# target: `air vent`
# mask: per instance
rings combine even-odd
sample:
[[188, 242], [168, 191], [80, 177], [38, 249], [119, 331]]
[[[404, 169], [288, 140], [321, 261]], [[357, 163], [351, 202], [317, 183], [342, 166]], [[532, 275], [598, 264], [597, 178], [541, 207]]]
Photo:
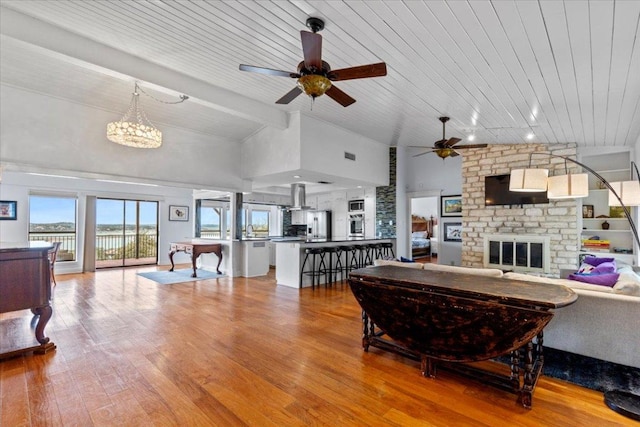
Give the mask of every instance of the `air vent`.
[[346, 159], [354, 161], [356, 160], [356, 155], [352, 153], [346, 152], [345, 151], [344, 155]]
[[321, 184], [332, 184], [332, 182], [324, 181], [319, 181], [316, 183]]

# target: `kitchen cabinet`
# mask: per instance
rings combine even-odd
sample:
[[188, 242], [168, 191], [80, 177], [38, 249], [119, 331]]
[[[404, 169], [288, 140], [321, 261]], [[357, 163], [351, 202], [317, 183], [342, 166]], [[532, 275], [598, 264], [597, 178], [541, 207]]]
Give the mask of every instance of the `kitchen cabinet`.
[[323, 193], [325, 194], [320, 194], [316, 196], [317, 198], [317, 210], [331, 210], [332, 206], [332, 197], [330, 193]]
[[[593, 175], [589, 173], [589, 196], [582, 199], [581, 238], [580, 254], [615, 254], [616, 258], [634, 265], [634, 240], [630, 225], [624, 214], [619, 218], [611, 217], [611, 211], [608, 203], [609, 199], [609, 190]], [[609, 182], [626, 181], [631, 180], [630, 157], [629, 151], [620, 153], [602, 154], [591, 156], [583, 156], [582, 162], [593, 169]], [[597, 247], [595, 242], [588, 242], [588, 240], [599, 240], [601, 247]], [[635, 208], [631, 208], [634, 215]]]
[[347, 200], [362, 199], [365, 197], [365, 190], [362, 188], [358, 188], [354, 189], [351, 189], [347, 190], [346, 195], [347, 193]]

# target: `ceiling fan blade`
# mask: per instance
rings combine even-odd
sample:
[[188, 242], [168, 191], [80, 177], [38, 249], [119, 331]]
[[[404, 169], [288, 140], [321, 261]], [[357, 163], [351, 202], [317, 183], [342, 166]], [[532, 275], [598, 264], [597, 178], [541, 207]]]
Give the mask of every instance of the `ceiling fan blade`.
[[333, 81], [340, 81], [344, 80], [365, 78], [383, 76], [387, 74], [386, 64], [382, 61], [381, 63], [371, 64], [330, 71], [327, 77]]
[[456, 144], [462, 140], [459, 138], [450, 138], [443, 144], [446, 146], [450, 147]]
[[446, 140], [444, 139], [437, 141], [434, 144], [434, 148], [444, 148]]
[[356, 100], [351, 97], [344, 92], [337, 88], [337, 87], [333, 85], [324, 93], [333, 99], [344, 107], [346, 107], [356, 102]]
[[459, 156], [460, 154], [454, 150], [451, 150], [451, 152], [448, 157], [452, 157]]
[[287, 104], [289, 103], [299, 95], [302, 93], [302, 90], [297, 86], [290, 91], [278, 100], [277, 99], [276, 104]]
[[253, 66], [250, 65], [240, 64], [239, 69], [242, 71], [254, 72], [263, 74], [267, 75], [287, 77], [295, 78], [299, 78], [300, 76], [299, 74], [285, 71]]
[[462, 145], [455, 147], [456, 150], [461, 149], [479, 148], [483, 148], [487, 147], [487, 144], [471, 144], [469, 145]]
[[429, 150], [424, 152], [423, 152], [416, 155], [411, 156], [413, 157], [417, 157], [430, 153], [437, 151], [435, 150]]
[[322, 38], [320, 34], [310, 32], [302, 30], [301, 33], [301, 39], [303, 50], [305, 68], [309, 69], [314, 68], [317, 70], [322, 70], [322, 62], [321, 58], [322, 44]]

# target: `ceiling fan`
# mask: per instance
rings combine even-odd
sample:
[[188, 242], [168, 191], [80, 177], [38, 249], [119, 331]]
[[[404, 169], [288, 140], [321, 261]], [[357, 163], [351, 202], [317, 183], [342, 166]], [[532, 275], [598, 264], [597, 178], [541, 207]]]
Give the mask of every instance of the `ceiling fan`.
[[298, 79], [296, 87], [275, 102], [279, 104], [287, 104], [303, 92], [313, 99], [326, 93], [331, 98], [346, 108], [356, 101], [331, 83], [335, 81], [385, 76], [387, 72], [385, 63], [370, 64], [335, 70], [331, 70], [329, 64], [321, 59], [322, 45], [322, 36], [316, 33], [324, 28], [324, 21], [318, 18], [311, 17], [306, 20], [306, 24], [313, 32], [301, 31], [301, 37], [304, 60], [298, 64], [297, 73], [242, 64], [238, 67], [242, 71], [256, 72], [268, 75], [294, 78]]
[[[456, 150], [474, 148], [482, 148], [487, 147], [487, 144], [483, 144], [463, 145], [455, 147], [453, 146], [462, 140], [459, 138], [452, 138], [446, 139], [445, 134], [445, 124], [449, 119], [449, 117], [439, 117], [439, 119], [442, 123], [443, 129], [443, 138], [440, 140], [435, 142], [433, 147], [429, 150], [414, 156], [413, 157], [421, 156], [428, 153], [435, 152], [440, 158], [444, 159], [448, 157], [454, 157], [460, 155]], [[426, 148], [422, 146], [409, 146], [416, 148]]]

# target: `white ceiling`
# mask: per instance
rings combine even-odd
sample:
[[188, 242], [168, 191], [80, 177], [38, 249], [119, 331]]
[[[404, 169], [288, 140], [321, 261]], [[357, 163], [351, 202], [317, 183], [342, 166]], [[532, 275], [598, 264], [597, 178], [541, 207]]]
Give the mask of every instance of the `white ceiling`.
[[[0, 82], [109, 110], [119, 117], [128, 104], [134, 80], [156, 98], [172, 101], [182, 92], [191, 97], [188, 102], [171, 106], [142, 98], [145, 110], [154, 123], [182, 127], [240, 142], [263, 126], [286, 127], [285, 112], [298, 110], [389, 145], [430, 145], [443, 136], [439, 116], [448, 115], [447, 137], [476, 134], [475, 142], [502, 143], [525, 142], [527, 133], [534, 132], [534, 142], [574, 142], [581, 146], [633, 146], [640, 135], [640, 1], [478, 1], [160, 1], [2, 1]], [[294, 79], [238, 71], [241, 63], [295, 72], [302, 57], [300, 34], [309, 15], [325, 19], [322, 57], [335, 69], [383, 61], [387, 63], [388, 76], [339, 82], [337, 86], [358, 101], [346, 109], [324, 95], [317, 99], [312, 109], [310, 99], [302, 95], [285, 107], [273, 103], [296, 85]]]

